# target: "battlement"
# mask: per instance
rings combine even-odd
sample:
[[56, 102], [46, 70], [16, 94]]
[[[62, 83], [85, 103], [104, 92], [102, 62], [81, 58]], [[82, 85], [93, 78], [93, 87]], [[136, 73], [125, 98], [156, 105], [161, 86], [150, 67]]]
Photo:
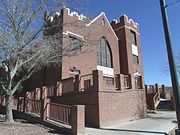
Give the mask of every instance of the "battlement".
[[70, 11], [70, 9], [68, 8], [64, 8], [60, 11], [62, 12], [56, 12], [54, 16], [54, 14], [50, 15], [50, 14], [47, 10], [44, 14], [45, 27], [46, 26], [50, 26], [54, 24], [61, 18], [66, 15], [67, 17], [68, 15], [71, 19], [71, 16], [74, 21], [78, 20], [76, 21], [80, 21], [84, 22], [83, 21], [87, 22], [87, 17], [82, 14], [78, 14], [78, 13], [74, 11]]
[[137, 28], [139, 25], [138, 23], [133, 21], [133, 19], [129, 19], [127, 15], [124, 14], [123, 16], [125, 17], [127, 22], [130, 24], [131, 24], [135, 27]]
[[139, 25], [136, 21], [135, 23], [133, 19], [129, 19], [127, 15], [124, 14], [124, 15], [120, 17], [119, 21], [115, 19], [112, 20], [111, 25], [120, 27], [124, 25], [133, 27], [134, 28], [138, 28], [139, 26]]
[[69, 16], [74, 16], [78, 18], [78, 20], [81, 20], [82, 21], [87, 18], [87, 17], [82, 14], [79, 15], [77, 12], [73, 11], [72, 13], [69, 8], [65, 8], [65, 10], [67, 10]]

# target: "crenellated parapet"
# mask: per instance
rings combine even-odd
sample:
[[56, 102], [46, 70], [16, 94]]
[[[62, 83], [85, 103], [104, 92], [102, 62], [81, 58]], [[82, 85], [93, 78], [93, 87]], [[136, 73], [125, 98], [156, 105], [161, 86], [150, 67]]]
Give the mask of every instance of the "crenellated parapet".
[[78, 14], [77, 12], [73, 11], [72, 11], [68, 8], [64, 8], [59, 12], [54, 13], [56, 14], [50, 14], [47, 10], [44, 14], [44, 23], [45, 29], [44, 33], [46, 36], [46, 32], [49, 36], [50, 33], [53, 35], [60, 32], [61, 33], [65, 26], [70, 27], [86, 27], [85, 23], [86, 24], [88, 24], [90, 22], [87, 17], [82, 14]]
[[127, 15], [124, 14], [123, 16], [125, 17], [126, 22], [130, 24], [131, 25], [132, 25], [137, 28], [139, 25], [138, 23], [133, 21], [133, 19], [129, 19]]
[[75, 21], [73, 22], [78, 21], [86, 22], [87, 24], [87, 20], [88, 20], [86, 16], [82, 14], [80, 14], [76, 13], [78, 12], [72, 11], [68, 8], [64, 8], [60, 11], [62, 12], [56, 12], [54, 16], [54, 14], [50, 15], [50, 14], [47, 10], [44, 14], [44, 18], [45, 26], [51, 26], [56, 23], [56, 22], [60, 20], [60, 18], [66, 17], [70, 18], [68, 20], [70, 21], [71, 20]]
[[113, 19], [111, 23], [111, 27], [112, 26], [114, 30], [119, 29], [123, 27], [130, 28], [128, 29], [133, 29], [138, 32], [139, 32], [139, 24], [132, 19], [129, 19], [127, 15], [122, 15], [124, 16], [121, 16], [119, 20]]
[[77, 12], [73, 11], [71, 12], [69, 8], [64, 8], [64, 10], [67, 10], [67, 14], [70, 16], [78, 18], [77, 19], [82, 21], [87, 18], [87, 17], [82, 14], [79, 15]]

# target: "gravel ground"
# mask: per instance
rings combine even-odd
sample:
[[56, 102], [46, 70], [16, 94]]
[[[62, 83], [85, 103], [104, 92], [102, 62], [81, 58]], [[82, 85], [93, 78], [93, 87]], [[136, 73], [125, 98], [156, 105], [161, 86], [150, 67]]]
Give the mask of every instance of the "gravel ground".
[[58, 134], [62, 135], [66, 135], [65, 134], [61, 133], [54, 129], [48, 127], [42, 126], [44, 125], [30, 123], [26, 121], [18, 120], [16, 120], [16, 122], [12, 124], [8, 124], [4, 122], [0, 122], [0, 135], [60, 135]]

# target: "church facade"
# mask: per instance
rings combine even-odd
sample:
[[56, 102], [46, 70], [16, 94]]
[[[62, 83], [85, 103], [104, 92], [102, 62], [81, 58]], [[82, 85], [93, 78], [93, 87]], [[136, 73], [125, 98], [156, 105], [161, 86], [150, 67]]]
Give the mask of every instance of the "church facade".
[[[142, 58], [140, 43], [140, 38], [139, 25], [125, 15], [121, 16], [118, 21], [114, 20], [110, 23], [103, 12], [90, 21], [85, 15], [79, 15], [75, 12], [71, 12], [69, 8], [64, 8], [61, 12], [52, 17], [46, 12], [44, 17], [45, 23], [45, 28], [44, 35], [57, 35], [57, 40], [59, 37], [60, 45], [62, 45], [62, 50], [65, 50], [59, 68], [47, 68], [43, 71], [36, 74], [26, 83], [26, 90], [33, 91], [44, 86], [48, 87], [49, 90], [46, 95], [52, 102], [70, 105], [85, 105], [85, 121], [87, 125], [99, 127], [103, 127], [126, 121], [146, 117], [146, 105], [144, 85], [144, 78]], [[41, 94], [32, 98], [43, 99], [45, 95]]]

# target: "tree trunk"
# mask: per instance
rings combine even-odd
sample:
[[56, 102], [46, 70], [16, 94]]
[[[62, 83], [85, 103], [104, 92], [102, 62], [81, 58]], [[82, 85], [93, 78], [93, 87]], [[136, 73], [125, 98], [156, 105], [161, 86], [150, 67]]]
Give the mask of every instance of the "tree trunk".
[[12, 108], [12, 96], [7, 96], [6, 103], [6, 122], [10, 123], [14, 122]]

